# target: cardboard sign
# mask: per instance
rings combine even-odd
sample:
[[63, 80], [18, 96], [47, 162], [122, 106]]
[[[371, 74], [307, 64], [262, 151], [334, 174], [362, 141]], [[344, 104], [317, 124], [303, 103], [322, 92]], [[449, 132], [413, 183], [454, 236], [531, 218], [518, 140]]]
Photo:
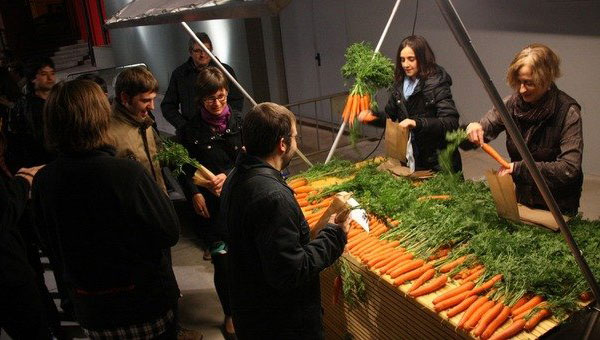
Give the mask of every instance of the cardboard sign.
[[409, 129], [401, 127], [399, 123], [395, 122], [388, 118], [386, 121], [385, 140], [385, 144], [386, 156], [397, 159], [404, 163], [408, 162], [407, 161], [406, 157], [407, 149], [407, 145], [410, 133]]
[[[520, 222], [544, 227], [554, 231], [558, 231], [559, 227], [551, 212], [547, 210], [533, 208], [517, 203], [516, 196], [515, 186], [511, 176], [507, 175], [503, 176], [499, 176], [495, 171], [487, 171], [486, 175], [495, 204], [497, 212], [499, 216], [516, 222]], [[564, 220], [568, 222], [570, 218], [563, 215]]]

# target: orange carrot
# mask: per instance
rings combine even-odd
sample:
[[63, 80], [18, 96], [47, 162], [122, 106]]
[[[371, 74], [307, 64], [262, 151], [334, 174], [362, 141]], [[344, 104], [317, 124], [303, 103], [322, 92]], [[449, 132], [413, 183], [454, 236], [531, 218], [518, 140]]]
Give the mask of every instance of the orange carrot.
[[511, 167], [510, 166], [509, 163], [505, 160], [503, 158], [494, 148], [489, 145], [485, 143], [481, 144], [481, 148], [499, 163], [503, 167], [507, 169]]
[[394, 279], [401, 275], [405, 273], [413, 270], [420, 267], [424, 264], [424, 261], [420, 259], [416, 259], [418, 260], [413, 260], [407, 263], [402, 266], [395, 269], [390, 273], [391, 278]]
[[299, 187], [308, 185], [308, 180], [304, 178], [299, 178], [288, 183], [288, 186], [293, 189], [294, 189]]
[[[381, 269], [394, 261], [404, 252], [404, 248], [395, 248], [393, 252], [385, 259], [381, 261], [374, 265], [373, 266], [373, 270]], [[382, 270], [379, 271], [383, 274]]]
[[455, 306], [459, 304], [467, 298], [471, 296], [471, 292], [469, 291], [465, 291], [463, 292], [458, 294], [452, 297], [445, 299], [442, 301], [436, 304], [434, 304], [434, 309], [437, 313]]
[[314, 190], [315, 189], [308, 185], [303, 185], [305, 186], [301, 186], [294, 189], [294, 192], [297, 194], [304, 193], [308, 193]]
[[478, 294], [493, 287], [496, 283], [502, 279], [502, 274], [498, 274], [480, 286], [473, 289], [473, 294]]
[[395, 279], [393, 284], [397, 286], [402, 284], [410, 280], [418, 279], [422, 275], [427, 271], [433, 268], [431, 264], [425, 264], [425, 265], [406, 273], [401, 275]]
[[547, 303], [544, 301], [532, 307], [525, 310], [518, 314], [514, 315], [513, 316], [513, 320], [515, 320], [523, 318], [531, 313], [534, 308], [543, 308], [547, 307]]
[[525, 311], [529, 310], [539, 304], [543, 301], [542, 297], [538, 295], [536, 295], [530, 300], [526, 303], [522, 305], [522, 306], [511, 311], [511, 314], [514, 316], [518, 315]]
[[534, 329], [540, 321], [549, 316], [552, 314], [548, 309], [542, 309], [535, 314], [526, 322], [525, 327], [524, 325], [525, 330], [530, 331]]
[[403, 262], [412, 260], [412, 259], [414, 255], [411, 253], [406, 253], [399, 257], [382, 268], [381, 267], [380, 273], [382, 274], [386, 274], [390, 273], [390, 271], [394, 269], [398, 266]]
[[368, 238], [369, 238], [369, 235], [367, 233], [363, 233], [358, 235], [351, 240], [351, 242], [348, 242], [347, 247], [349, 250], [356, 246]]
[[409, 290], [409, 294], [420, 288], [426, 282], [433, 278], [435, 274], [435, 269], [428, 269], [412, 284]]
[[309, 203], [306, 199], [298, 199], [297, 201], [299, 206], [302, 207], [306, 207], [310, 204]]
[[445, 264], [444, 265], [440, 267], [440, 272], [445, 273], [449, 272], [457, 266], [461, 264], [466, 260], [467, 256], [462, 256], [455, 260]]
[[394, 251], [393, 247], [385, 250], [374, 255], [369, 254], [369, 259], [366, 259], [368, 268], [371, 268], [376, 264], [382, 261], [388, 257]]
[[354, 122], [354, 119], [358, 110], [360, 97], [358, 96], [360, 95], [356, 94], [353, 96], [353, 100], [351, 108], [348, 115], [348, 123], [352, 126]]
[[496, 334], [495, 334], [489, 339], [492, 340], [502, 340], [507, 339], [519, 333], [524, 327], [526, 322], [524, 319], [520, 319], [515, 321], [508, 327], [504, 329], [500, 332]]
[[529, 300], [526, 296], [522, 296], [512, 307], [511, 305], [511, 311], [515, 310], [520, 307], [524, 304]]
[[470, 318], [475, 311], [488, 301], [488, 299], [486, 296], [482, 296], [469, 307], [461, 319], [458, 324], [459, 329], [460, 328], [464, 327], [465, 324]]
[[483, 333], [482, 332], [481, 339], [484, 340], [489, 339], [489, 338], [498, 328], [504, 324], [504, 323], [508, 318], [510, 314], [510, 308], [506, 306], [504, 306], [500, 313], [498, 315], [487, 327]]
[[337, 275], [334, 280], [333, 285], [333, 292], [332, 301], [333, 305], [335, 305], [339, 304], [340, 298], [342, 291], [343, 287], [341, 275]]
[[[439, 296], [433, 300], [433, 303], [436, 304], [441, 302], [446, 299], [450, 298], [466, 291], [469, 291], [474, 288], [475, 284], [474, 283], [469, 281]], [[476, 294], [472, 294], [470, 295], [474, 295]]]
[[373, 237], [369, 237], [364, 241], [357, 245], [353, 251], [354, 254], [356, 254], [362, 250], [364, 248], [370, 245], [375, 242], [377, 242], [377, 239]]
[[480, 306], [471, 316], [464, 325], [464, 329], [470, 330], [474, 328], [477, 324], [483, 315], [487, 311], [494, 306], [495, 302], [493, 301], [487, 301], [487, 302]]
[[349, 112], [351, 108], [352, 102], [352, 95], [349, 95], [347, 98], [345, 105], [342, 112], [342, 117], [343, 121], [347, 121], [347, 117], [349, 116]]
[[447, 318], [451, 318], [465, 310], [475, 302], [479, 297], [477, 296], [470, 296], [457, 305], [450, 309], [447, 313]]
[[418, 288], [409, 293], [411, 296], [416, 297], [429, 294], [438, 290], [445, 286], [447, 282], [447, 276], [448, 275], [444, 274], [432, 280], [429, 283]]
[[471, 274], [466, 278], [462, 281], [464, 282], [469, 281], [474, 281], [485, 272], [485, 268], [480, 268]]
[[504, 307], [504, 305], [500, 302], [499, 302], [491, 308], [482, 316], [473, 332], [474, 336], [480, 336], [487, 328], [490, 323], [495, 320], [496, 317], [500, 314]]

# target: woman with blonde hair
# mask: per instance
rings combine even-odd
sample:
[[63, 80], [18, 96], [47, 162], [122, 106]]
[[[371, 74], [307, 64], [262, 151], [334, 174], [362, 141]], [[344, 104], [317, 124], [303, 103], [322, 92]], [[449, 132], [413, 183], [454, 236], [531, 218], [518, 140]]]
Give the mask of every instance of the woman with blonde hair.
[[[548, 47], [541, 44], [531, 44], [517, 54], [508, 68], [507, 82], [515, 92], [505, 100], [506, 107], [517, 125], [538, 167], [545, 179], [563, 214], [576, 214], [579, 206], [583, 180], [582, 166], [583, 138], [580, 106], [576, 100], [557, 88], [554, 80], [560, 76], [560, 58]], [[506, 145], [511, 161], [509, 168], [503, 168], [498, 172], [502, 175], [510, 174], [515, 182], [518, 202], [534, 208], [548, 209], [544, 201], [521, 157], [511, 136], [507, 135]], [[471, 123], [466, 127], [470, 141], [478, 145], [496, 138], [506, 128], [498, 112], [493, 108], [478, 122]]]

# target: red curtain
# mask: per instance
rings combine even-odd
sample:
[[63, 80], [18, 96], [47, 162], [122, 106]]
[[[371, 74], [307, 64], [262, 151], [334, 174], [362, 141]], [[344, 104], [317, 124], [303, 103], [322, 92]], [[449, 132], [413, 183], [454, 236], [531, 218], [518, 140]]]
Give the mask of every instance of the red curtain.
[[[108, 33], [103, 31], [102, 26], [106, 17], [104, 2], [104, 0], [67, 0], [69, 8], [72, 8], [72, 12], [81, 38], [86, 41], [90, 40], [94, 46], [99, 46], [109, 44], [110, 40]], [[88, 26], [90, 31], [89, 38], [88, 37]]]

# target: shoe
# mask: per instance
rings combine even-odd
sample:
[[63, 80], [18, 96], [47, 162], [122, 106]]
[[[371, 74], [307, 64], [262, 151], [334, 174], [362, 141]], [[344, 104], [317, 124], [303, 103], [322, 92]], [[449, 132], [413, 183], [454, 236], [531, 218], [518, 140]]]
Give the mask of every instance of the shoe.
[[203, 255], [203, 259], [207, 261], [208, 261], [212, 260], [212, 257], [210, 252], [207, 248], [205, 251], [204, 249]]
[[180, 328], [177, 332], [177, 339], [180, 340], [202, 340], [204, 335], [200, 332], [201, 331], [188, 329]]

